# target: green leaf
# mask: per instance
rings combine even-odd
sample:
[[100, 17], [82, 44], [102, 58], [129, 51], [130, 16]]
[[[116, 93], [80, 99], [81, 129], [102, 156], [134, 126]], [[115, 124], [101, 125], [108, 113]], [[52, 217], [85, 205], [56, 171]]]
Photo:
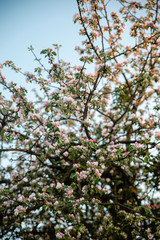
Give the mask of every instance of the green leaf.
[[148, 162], [148, 158], [149, 157], [145, 156], [144, 161], [146, 164]]
[[70, 176], [71, 180], [72, 179], [74, 178], [76, 174], [74, 173], [73, 172]]
[[58, 54], [54, 51], [52, 51], [52, 54], [56, 56]]
[[40, 54], [46, 54], [47, 52], [47, 50], [45, 49], [41, 51]]

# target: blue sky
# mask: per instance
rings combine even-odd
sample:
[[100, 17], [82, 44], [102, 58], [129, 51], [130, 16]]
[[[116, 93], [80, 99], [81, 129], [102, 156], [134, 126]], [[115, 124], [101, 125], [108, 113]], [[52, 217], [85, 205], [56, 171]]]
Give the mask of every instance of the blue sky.
[[[79, 34], [79, 25], [73, 23], [73, 15], [78, 12], [76, 0], [0, 0], [0, 25], [1, 29], [0, 34], [0, 63], [8, 60], [12, 60], [16, 66], [22, 68], [22, 72], [30, 71], [28, 72], [33, 72], [36, 65], [33, 55], [28, 50], [29, 45], [33, 46], [38, 57], [41, 50], [47, 48], [53, 48], [52, 44], [60, 44], [63, 46], [60, 50], [60, 58], [68, 62], [71, 62], [72, 65], [80, 64], [78, 53], [74, 50], [76, 45], [81, 45], [82, 38]], [[20, 82], [23, 86], [22, 76], [18, 76], [16, 75], [8, 69], [2, 72], [9, 81]], [[115, 0], [106, 7], [116, 10], [117, 6], [117, 2]], [[90, 71], [94, 71], [93, 67], [87, 69]]]
[[[79, 27], [78, 25], [73, 23], [73, 15], [78, 11], [77, 7], [76, 0], [6, 0], [0, 0], [0, 23], [1, 27], [0, 50], [0, 62], [4, 62], [6, 60], [12, 60], [18, 67], [22, 67], [23, 71], [33, 71], [34, 58], [29, 50], [28, 52], [28, 48], [31, 44], [34, 48], [37, 55], [43, 49], [48, 47], [52, 48], [52, 44], [57, 43], [62, 45], [60, 52], [60, 57], [69, 62], [75, 65], [78, 58], [78, 54], [74, 50], [75, 46], [80, 44]], [[8, 70], [7, 73], [8, 76]]]

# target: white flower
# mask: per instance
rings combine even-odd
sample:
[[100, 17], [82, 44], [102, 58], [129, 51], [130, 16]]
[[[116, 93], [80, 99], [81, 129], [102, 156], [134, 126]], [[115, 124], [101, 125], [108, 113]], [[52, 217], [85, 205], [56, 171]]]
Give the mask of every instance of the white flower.
[[19, 214], [19, 210], [17, 208], [14, 210], [14, 214], [17, 216]]
[[60, 239], [65, 235], [62, 233], [57, 233], [56, 236], [59, 240]]
[[74, 99], [73, 98], [69, 96], [69, 97], [66, 98], [66, 101], [72, 103], [73, 103]]
[[68, 156], [68, 152], [64, 152], [63, 155], [67, 157]]
[[56, 188], [57, 189], [58, 189], [62, 188], [62, 184], [59, 182], [58, 181]]
[[19, 213], [27, 211], [26, 210], [23, 206], [19, 205], [19, 207], [18, 205], [14, 211], [14, 213], [16, 216], [20, 214]]

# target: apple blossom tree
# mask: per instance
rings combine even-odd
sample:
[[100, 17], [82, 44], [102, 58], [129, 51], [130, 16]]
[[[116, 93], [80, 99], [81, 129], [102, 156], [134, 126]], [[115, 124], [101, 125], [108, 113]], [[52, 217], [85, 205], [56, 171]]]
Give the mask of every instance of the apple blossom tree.
[[[73, 66], [57, 57], [60, 46], [55, 44], [53, 49], [49, 48], [41, 51], [41, 56], [48, 60], [48, 66], [44, 65], [42, 60], [37, 57], [33, 48], [29, 49], [37, 60], [38, 66], [33, 74], [29, 72], [25, 73], [10, 61], [1, 64], [1, 68], [9, 67], [18, 73], [23, 75], [29, 85], [35, 83], [37, 87], [33, 103], [27, 93], [27, 89], [14, 82], [7, 81], [2, 71], [0, 75], [0, 84], [3, 89], [0, 94], [0, 151], [1, 161], [11, 161], [7, 166], [2, 163], [0, 178], [0, 238], [5, 240], [34, 239], [60, 239], [121, 240], [125, 239], [136, 240], [160, 239], [160, 200], [159, 196], [160, 184], [160, 107], [160, 17], [159, 12], [160, 4], [158, 0], [144, 0], [140, 2], [124, 0], [77, 0], [78, 13], [74, 15], [74, 22], [80, 24], [80, 34], [83, 38], [82, 45], [75, 48], [80, 55], [80, 65]], [[92, 66], [93, 72], [89, 72]]]

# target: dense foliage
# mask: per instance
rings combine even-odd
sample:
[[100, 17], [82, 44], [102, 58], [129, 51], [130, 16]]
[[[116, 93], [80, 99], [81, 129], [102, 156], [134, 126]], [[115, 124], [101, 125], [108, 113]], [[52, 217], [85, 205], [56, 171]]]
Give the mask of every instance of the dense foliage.
[[[48, 66], [44, 66], [41, 60], [36, 56], [33, 47], [29, 48], [39, 64], [34, 73], [24, 73], [10, 61], [1, 64], [1, 68], [9, 67], [26, 77], [29, 86], [25, 88], [14, 82], [8, 82], [2, 72], [0, 76], [0, 85], [4, 87], [0, 95], [0, 137], [1, 145], [0, 150], [2, 163], [6, 159], [11, 161], [9, 165], [2, 164], [0, 176], [0, 239], [70, 239], [96, 239], [113, 240], [160, 239], [160, 199], [158, 193], [160, 189], [160, 78], [159, 74], [160, 64], [159, 38], [160, 34], [160, 19], [159, 10], [160, 6], [158, 0], [144, 0], [140, 2], [123, 0], [116, 1], [98, 0], [77, 0], [78, 11], [73, 20], [81, 25], [80, 33], [83, 37], [82, 46], [76, 48], [80, 55], [81, 65], [72, 66], [57, 57], [60, 45], [54, 45], [53, 49], [45, 49], [41, 53], [48, 61]], [[33, 103], [26, 91], [32, 83], [38, 84]], [[94, 69], [92, 74], [88, 69]]]

